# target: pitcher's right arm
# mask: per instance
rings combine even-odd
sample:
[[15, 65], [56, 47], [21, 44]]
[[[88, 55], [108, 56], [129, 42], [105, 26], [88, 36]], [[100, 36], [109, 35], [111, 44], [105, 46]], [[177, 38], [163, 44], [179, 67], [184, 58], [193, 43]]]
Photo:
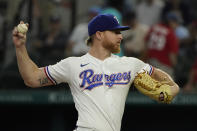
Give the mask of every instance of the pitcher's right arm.
[[[31, 60], [29, 56], [25, 45], [26, 41], [26, 32], [25, 34], [21, 33], [19, 33], [16, 27], [13, 30], [12, 34], [13, 36], [13, 42], [15, 46], [17, 61], [19, 71], [23, 79], [25, 84], [30, 87], [39, 87], [52, 85], [54, 84], [50, 81], [45, 73], [44, 68], [40, 68]], [[23, 23], [25, 22], [20, 22]], [[27, 25], [28, 27], [28, 24]]]

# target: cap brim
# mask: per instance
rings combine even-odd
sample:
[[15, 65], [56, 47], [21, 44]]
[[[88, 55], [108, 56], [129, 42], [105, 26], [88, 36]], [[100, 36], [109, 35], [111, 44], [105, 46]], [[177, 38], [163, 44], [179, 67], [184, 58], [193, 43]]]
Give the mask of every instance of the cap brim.
[[128, 26], [118, 26], [111, 29], [112, 30], [121, 30], [122, 31], [129, 30], [131, 28]]

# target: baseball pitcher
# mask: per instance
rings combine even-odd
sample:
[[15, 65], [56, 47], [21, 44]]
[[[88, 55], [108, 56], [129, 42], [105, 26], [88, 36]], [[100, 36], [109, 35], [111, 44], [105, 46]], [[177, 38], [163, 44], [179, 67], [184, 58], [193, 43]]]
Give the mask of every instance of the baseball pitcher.
[[16, 50], [16, 56], [20, 73], [26, 85], [34, 88], [67, 82], [69, 85], [78, 114], [78, 118], [76, 131], [121, 131], [121, 122], [124, 110], [126, 98], [131, 84], [134, 83], [136, 88], [142, 93], [159, 102], [170, 103], [179, 91], [179, 87], [168, 74], [138, 59], [131, 57], [120, 57], [112, 54], [115, 53], [119, 53], [120, 49], [120, 45], [123, 38], [121, 32], [129, 29], [129, 27], [120, 25], [116, 17], [110, 14], [103, 14], [95, 17], [88, 23], [88, 28], [89, 37], [86, 42], [91, 47], [88, 53], [80, 57], [70, 57], [62, 60], [54, 65], [49, 65], [45, 67], [38, 67], [30, 58], [27, 52], [25, 44], [26, 42], [26, 35], [28, 28], [28, 24], [20, 23], [19, 26], [15, 27], [13, 31], [13, 40]]

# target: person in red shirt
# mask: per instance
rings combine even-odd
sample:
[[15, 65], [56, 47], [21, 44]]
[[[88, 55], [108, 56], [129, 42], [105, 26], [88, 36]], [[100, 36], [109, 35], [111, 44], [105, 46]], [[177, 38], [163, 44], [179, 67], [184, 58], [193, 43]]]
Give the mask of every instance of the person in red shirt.
[[146, 44], [147, 48], [146, 53], [147, 61], [151, 64], [162, 69], [167, 72], [173, 77], [174, 77], [173, 73], [174, 73], [173, 67], [176, 65], [177, 61], [177, 54], [179, 49], [178, 40], [175, 34], [174, 30], [177, 24], [177, 17], [175, 14], [169, 13], [161, 23], [157, 24], [152, 26], [148, 34], [145, 39], [146, 39]]

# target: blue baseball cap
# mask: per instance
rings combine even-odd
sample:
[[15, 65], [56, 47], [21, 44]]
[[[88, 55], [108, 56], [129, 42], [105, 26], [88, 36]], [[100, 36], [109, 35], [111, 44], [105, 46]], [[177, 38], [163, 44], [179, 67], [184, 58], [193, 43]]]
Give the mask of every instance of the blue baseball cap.
[[101, 31], [112, 30], [120, 30], [122, 31], [130, 29], [130, 27], [128, 26], [121, 26], [119, 23], [118, 18], [117, 20], [116, 16], [109, 14], [101, 14], [96, 16], [89, 22], [88, 26], [88, 30], [89, 36], [93, 35], [94, 34], [98, 31], [99, 31], [103, 32]]

